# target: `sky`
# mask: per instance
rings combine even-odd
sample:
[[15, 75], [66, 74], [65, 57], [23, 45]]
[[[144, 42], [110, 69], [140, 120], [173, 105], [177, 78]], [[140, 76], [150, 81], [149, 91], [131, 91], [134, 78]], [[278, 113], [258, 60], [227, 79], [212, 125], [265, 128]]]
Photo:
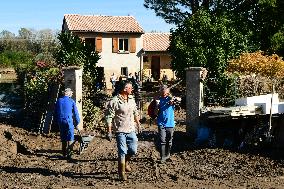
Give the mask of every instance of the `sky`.
[[153, 10], [146, 9], [143, 5], [144, 0], [7, 0], [3, 0], [0, 5], [0, 31], [7, 30], [16, 34], [17, 36], [19, 28], [26, 28], [38, 30], [46, 29], [59, 30], [61, 29], [64, 14], [98, 15], [122, 16], [133, 15], [146, 32], [156, 31], [157, 32], [169, 32], [173, 25], [168, 24], [161, 18], [156, 16]]

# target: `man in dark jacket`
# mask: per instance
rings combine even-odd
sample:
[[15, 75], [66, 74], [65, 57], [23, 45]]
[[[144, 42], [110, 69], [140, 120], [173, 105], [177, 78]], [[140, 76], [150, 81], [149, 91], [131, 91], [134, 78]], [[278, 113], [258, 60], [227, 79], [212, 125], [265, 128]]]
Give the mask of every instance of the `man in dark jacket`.
[[58, 99], [56, 103], [56, 110], [55, 108], [56, 116], [56, 120], [59, 126], [60, 130], [60, 134], [62, 145], [62, 152], [64, 157], [67, 157], [67, 159], [71, 159], [73, 149], [74, 139], [74, 125], [73, 116], [75, 119], [75, 126], [79, 131], [78, 125], [80, 121], [80, 119], [77, 107], [75, 101], [71, 98], [73, 94], [72, 90], [70, 88], [66, 88], [64, 92], [64, 96]]

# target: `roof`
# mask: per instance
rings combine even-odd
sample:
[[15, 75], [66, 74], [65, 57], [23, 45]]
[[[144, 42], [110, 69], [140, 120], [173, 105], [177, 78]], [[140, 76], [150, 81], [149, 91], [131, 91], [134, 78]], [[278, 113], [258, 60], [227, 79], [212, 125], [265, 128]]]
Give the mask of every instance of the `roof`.
[[168, 46], [169, 48], [170, 41], [169, 36], [170, 38], [170, 33], [146, 33], [144, 34], [143, 35], [143, 50], [146, 51], [167, 51]]
[[109, 33], [117, 32], [121, 32], [140, 33], [144, 33], [143, 29], [136, 20], [133, 16], [111, 16], [91, 15], [87, 15], [69, 14], [65, 14], [64, 17], [65, 23], [66, 21], [67, 26], [70, 31], [81, 31], [102, 32], [111, 32]]

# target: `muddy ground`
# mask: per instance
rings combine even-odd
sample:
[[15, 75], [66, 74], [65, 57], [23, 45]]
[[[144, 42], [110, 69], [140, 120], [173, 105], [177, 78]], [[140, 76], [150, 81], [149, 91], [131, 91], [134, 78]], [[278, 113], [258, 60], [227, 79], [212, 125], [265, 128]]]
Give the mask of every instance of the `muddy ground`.
[[[0, 124], [0, 175], [1, 179], [0, 184], [0, 188], [102, 188], [284, 188], [284, 164], [281, 159], [274, 159], [261, 154], [240, 153], [221, 149], [196, 149], [192, 147], [191, 141], [185, 134], [185, 130], [184, 126], [178, 126], [175, 133], [174, 148], [171, 160], [161, 165], [158, 160], [159, 155], [155, 146], [155, 127], [144, 126], [144, 137], [140, 139], [138, 153], [131, 163], [133, 170], [128, 176], [128, 181], [124, 182], [118, 181], [116, 155], [116, 148], [114, 140], [110, 142], [97, 133], [94, 139], [86, 150], [81, 155], [77, 154], [74, 155], [75, 162], [68, 162], [60, 157], [60, 142], [58, 134], [52, 134], [48, 136], [43, 136], [18, 128], [7, 125]], [[75, 149], [78, 150], [78, 144]]]

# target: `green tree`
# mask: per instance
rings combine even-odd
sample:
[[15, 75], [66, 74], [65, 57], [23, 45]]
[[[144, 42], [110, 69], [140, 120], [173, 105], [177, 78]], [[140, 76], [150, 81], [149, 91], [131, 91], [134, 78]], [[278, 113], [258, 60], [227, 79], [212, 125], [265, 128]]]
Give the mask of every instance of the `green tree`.
[[84, 44], [79, 37], [69, 32], [64, 32], [59, 34], [58, 38], [60, 42], [59, 47], [55, 55], [59, 67], [76, 66], [83, 67], [84, 72], [83, 75], [83, 116], [85, 121], [85, 127], [91, 130], [96, 126], [102, 118], [102, 114], [97, 107], [93, 106], [98, 99], [96, 98], [95, 87], [97, 80], [97, 75], [96, 64], [100, 58], [98, 54], [95, 50], [95, 47], [88, 44]]
[[223, 74], [227, 65], [227, 61], [241, 52], [248, 49], [248, 44], [247, 37], [238, 32], [232, 26], [232, 22], [224, 16], [220, 17], [211, 16], [207, 11], [198, 11], [195, 15], [185, 21], [181, 26], [174, 30], [172, 30], [171, 40], [169, 50], [173, 59], [172, 60], [172, 67], [176, 72], [178, 77], [183, 78], [185, 77], [185, 68], [195, 66], [199, 66], [206, 67], [209, 71], [210, 77], [217, 77]]
[[173, 0], [145, 0], [144, 5], [146, 8], [154, 10], [157, 16], [164, 18], [166, 22], [174, 24], [178, 26], [193, 15], [199, 10], [206, 10], [211, 16], [219, 16], [226, 15], [230, 20], [234, 22], [232, 26], [245, 35], [250, 36], [249, 40], [252, 45], [255, 46], [264, 51], [269, 51], [271, 48], [271, 39], [275, 33], [279, 32], [280, 28], [283, 27], [284, 21], [284, 0], [247, 0], [243, 1], [237, 0]]
[[34, 37], [32, 37], [33, 35], [32, 31], [26, 28], [21, 28], [18, 32], [18, 37], [22, 39], [26, 39], [30, 40]]
[[15, 34], [7, 30], [2, 30], [4, 31], [0, 32], [0, 38], [5, 39], [11, 39], [15, 37]]
[[271, 51], [278, 54], [282, 56], [284, 56], [284, 25], [280, 30], [271, 37]]
[[209, 86], [209, 90], [216, 92], [218, 96], [226, 96], [226, 89], [230, 83], [224, 74], [227, 66], [227, 62], [233, 57], [237, 56], [240, 52], [248, 50], [248, 42], [247, 37], [238, 32], [232, 25], [233, 24], [231, 20], [224, 16], [221, 17], [211, 16], [207, 11], [199, 10], [190, 18], [184, 21], [185, 22], [176, 29], [172, 31], [171, 40], [169, 49], [172, 59], [172, 67], [176, 72], [177, 76], [180, 78], [185, 78], [185, 69], [188, 67], [204, 67], [208, 69], [209, 78], [216, 78], [215, 85]]
[[14, 51], [5, 51], [1, 53], [0, 54], [0, 67], [12, 67], [16, 69], [21, 69], [29, 67], [33, 62], [33, 55], [30, 53], [23, 52], [19, 51], [18, 52]]
[[154, 10], [157, 16], [164, 18], [167, 23], [170, 23], [178, 25], [184, 21], [201, 8], [205, 8], [206, 7], [209, 11], [209, 7], [213, 7], [213, 2], [209, 0], [144, 0], [144, 5], [146, 8]]

